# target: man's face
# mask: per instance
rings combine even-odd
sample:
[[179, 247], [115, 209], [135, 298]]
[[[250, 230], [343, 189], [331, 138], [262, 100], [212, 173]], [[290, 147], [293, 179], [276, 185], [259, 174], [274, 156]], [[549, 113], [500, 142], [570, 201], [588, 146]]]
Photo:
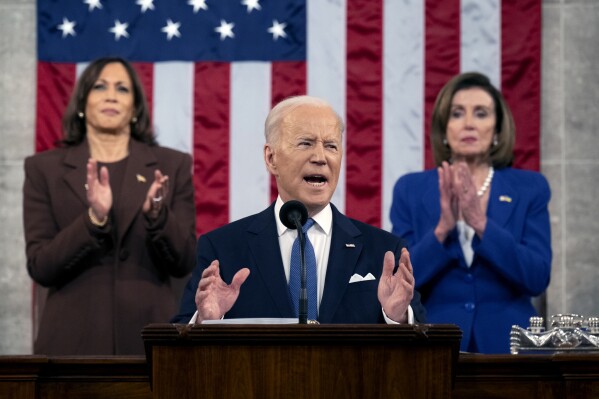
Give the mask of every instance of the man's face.
[[276, 141], [265, 145], [265, 161], [270, 172], [275, 176], [279, 194], [284, 202], [294, 199], [300, 201], [306, 205], [311, 216], [319, 212], [329, 203], [338, 182], [342, 157], [342, 137], [338, 121], [333, 111], [327, 107], [318, 107], [310, 105], [302, 105], [286, 115], [281, 124]]

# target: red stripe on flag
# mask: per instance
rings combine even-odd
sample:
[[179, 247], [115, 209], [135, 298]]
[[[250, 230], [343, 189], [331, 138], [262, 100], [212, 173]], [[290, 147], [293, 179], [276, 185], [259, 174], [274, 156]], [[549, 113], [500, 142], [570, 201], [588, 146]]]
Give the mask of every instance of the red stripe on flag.
[[[275, 105], [286, 98], [291, 96], [302, 95], [306, 93], [306, 63], [302, 61], [296, 62], [273, 62], [271, 68], [271, 106]], [[270, 196], [271, 202], [276, 200], [278, 193], [276, 183], [276, 179], [271, 174], [270, 183]]]
[[194, 162], [194, 178], [196, 213], [196, 229], [198, 235], [223, 225], [229, 222], [229, 147], [230, 137], [229, 133], [230, 125], [230, 67], [229, 63], [209, 62], [195, 63], [194, 80], [194, 144], [193, 148]]
[[44, 62], [38, 62], [37, 75], [37, 94], [36, 117], [36, 131], [35, 148], [36, 152], [44, 151], [55, 147], [55, 143], [63, 138], [61, 121], [76, 80], [76, 67], [72, 64], [68, 64]]
[[[35, 152], [41, 152], [55, 147], [56, 141], [63, 139], [62, 128], [62, 117], [67, 105], [76, 81], [76, 66], [73, 64], [38, 62], [37, 69], [37, 90]], [[31, 291], [32, 299], [31, 303], [32, 333], [33, 344], [37, 335], [38, 324], [45, 302], [46, 289], [33, 282]]]
[[424, 149], [425, 169], [433, 168], [435, 164], [430, 143], [430, 122], [435, 100], [439, 92], [449, 79], [460, 72], [460, 0], [426, 0], [425, 9], [425, 76], [424, 99], [425, 104], [424, 121]]
[[531, 1], [527, 2], [502, 2], [502, 45], [501, 49], [502, 59], [502, 92], [513, 113], [516, 126], [516, 137], [514, 166], [525, 169], [539, 170], [540, 162], [540, 105], [541, 41], [541, 1]]
[[152, 115], [153, 105], [153, 97], [154, 65], [153, 63], [147, 63], [137, 62], [131, 64], [137, 73], [143, 87], [147, 101], [150, 113], [150, 117]]
[[382, 123], [383, 77], [382, 62], [383, 40], [383, 2], [368, 0], [350, 0], [347, 5], [346, 108], [347, 131], [346, 138], [346, 215], [376, 226], [381, 226], [382, 190]]

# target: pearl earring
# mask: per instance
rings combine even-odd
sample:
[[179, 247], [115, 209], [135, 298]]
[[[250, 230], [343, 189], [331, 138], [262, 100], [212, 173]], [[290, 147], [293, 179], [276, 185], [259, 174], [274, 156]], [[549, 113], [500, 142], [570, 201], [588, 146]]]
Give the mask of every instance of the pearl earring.
[[493, 146], [497, 146], [498, 144], [497, 134], [496, 136], [495, 134], [493, 141]]
[[448, 146], [448, 142], [446, 138], [445, 137], [442, 141], [443, 145]]
[[83, 119], [85, 115], [84, 114], [84, 113], [80, 111], [81, 112], [77, 112], [79, 113], [77, 114], [80, 119]]
[[138, 119], [135, 117], [133, 117], [131, 121], [133, 124], [137, 123]]

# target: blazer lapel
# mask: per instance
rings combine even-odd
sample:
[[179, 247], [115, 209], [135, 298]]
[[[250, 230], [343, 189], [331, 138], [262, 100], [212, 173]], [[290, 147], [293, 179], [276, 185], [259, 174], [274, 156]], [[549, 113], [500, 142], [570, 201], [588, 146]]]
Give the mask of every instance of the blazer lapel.
[[496, 171], [494, 177], [491, 187], [487, 215], [500, 226], [506, 225], [518, 203], [519, 197], [517, 192], [505, 177], [505, 173], [509, 172], [509, 169]]
[[257, 215], [255, 220], [248, 228], [248, 244], [253, 257], [255, 260], [255, 266], [260, 276], [267, 288], [282, 317], [291, 317], [295, 314], [289, 293], [283, 266], [274, 213], [274, 203], [269, 207]]
[[347, 287], [350, 279], [354, 272], [361, 252], [363, 248], [363, 244], [360, 237], [361, 233], [346, 216], [343, 215], [331, 204], [333, 212], [333, 228], [331, 240], [331, 245], [323, 295], [319, 309], [319, 321], [325, 323], [330, 321], [335, 313]]
[[421, 199], [422, 203], [422, 209], [424, 209], [428, 215], [430, 219], [436, 222], [440, 219], [440, 196], [438, 184], [430, 187], [425, 191]]
[[148, 190], [154, 180], [154, 171], [157, 167], [157, 160], [154, 154], [147, 145], [135, 141], [131, 138], [129, 157], [123, 179], [121, 190], [120, 205], [116, 212], [115, 218], [117, 222], [117, 233], [120, 241], [124, 236], [134, 220], [140, 212]]
[[87, 171], [86, 167], [89, 156], [89, 149], [86, 140], [81, 144], [68, 148], [63, 163], [69, 169], [64, 175], [64, 179], [66, 183], [75, 194], [81, 200], [85, 207], [89, 207], [86, 190], [86, 177]]

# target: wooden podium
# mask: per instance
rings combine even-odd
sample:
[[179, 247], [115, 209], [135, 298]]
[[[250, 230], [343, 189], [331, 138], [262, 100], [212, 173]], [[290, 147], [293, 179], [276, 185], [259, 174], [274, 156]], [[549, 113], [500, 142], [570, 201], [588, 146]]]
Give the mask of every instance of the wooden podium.
[[154, 324], [143, 328], [142, 335], [145, 345], [154, 398], [386, 398], [450, 398], [462, 331], [455, 325], [308, 325], [291, 324], [283, 325], [198, 325]]

